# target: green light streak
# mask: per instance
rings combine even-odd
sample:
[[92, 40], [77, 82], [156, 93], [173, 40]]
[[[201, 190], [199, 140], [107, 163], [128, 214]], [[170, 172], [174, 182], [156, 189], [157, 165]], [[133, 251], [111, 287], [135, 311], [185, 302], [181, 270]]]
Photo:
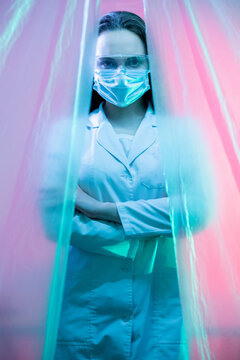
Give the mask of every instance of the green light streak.
[[[77, 139], [76, 132], [76, 128], [78, 116], [79, 97], [80, 89], [83, 85], [81, 80], [81, 76], [84, 71], [84, 64], [83, 60], [86, 47], [86, 36], [88, 24], [90, 4], [90, 0], [85, 0], [83, 15], [82, 14], [83, 22], [80, 42], [79, 61], [76, 91], [72, 120], [71, 139], [67, 172], [67, 176], [65, 186], [62, 213], [59, 233], [57, 245], [51, 292], [48, 310], [48, 315], [43, 360], [50, 360], [54, 358], [55, 348], [59, 321], [61, 309], [61, 301], [63, 293], [66, 270], [68, 258], [67, 253], [63, 254], [63, 250], [68, 251], [68, 247], [70, 238], [70, 232], [67, 237], [65, 229], [69, 229], [69, 208], [67, 207], [69, 196], [71, 193], [72, 184], [75, 180], [72, 175], [74, 172], [74, 152]], [[48, 117], [50, 113], [50, 102], [48, 96], [50, 96], [54, 80], [58, 70], [60, 69], [59, 65], [63, 50], [63, 44], [68, 38], [67, 46], [70, 42], [69, 32], [66, 29], [69, 22], [72, 29], [73, 29], [73, 20], [74, 14], [78, 0], [68, 0], [67, 9], [64, 18], [58, 43], [56, 49], [55, 57], [53, 63], [47, 95], [44, 104], [46, 106], [43, 110], [47, 109], [47, 113]], [[73, 199], [72, 206], [72, 214], [73, 214], [75, 199]], [[101, 1], [97, 0], [96, 7], [99, 7]], [[67, 38], [63, 39], [66, 33]], [[96, 14], [98, 13], [98, 9], [96, 9]], [[59, 279], [59, 275], [61, 275], [61, 279]], [[41, 117], [43, 114], [41, 110]]]
[[[72, 154], [72, 144], [71, 142], [67, 174], [67, 179], [65, 187], [63, 204], [61, 220], [56, 252], [52, 283], [51, 286], [51, 293], [49, 301], [47, 321], [46, 334], [45, 340], [43, 360], [54, 359], [55, 346], [57, 335], [58, 326], [61, 308], [61, 301], [64, 287], [64, 283], [67, 263], [67, 253], [64, 257], [62, 253], [63, 249], [66, 251], [68, 248], [64, 242], [67, 242], [63, 235], [67, 236], [64, 231], [68, 225], [67, 206], [69, 191], [70, 174]], [[43, 112], [46, 111], [46, 116], [49, 118], [50, 114], [51, 94], [53, 93], [54, 82], [61, 68], [61, 62], [64, 50], [66, 50], [69, 45], [72, 38], [72, 32], [74, 20], [74, 14], [77, 4], [77, 0], [69, 0], [66, 9], [57, 44], [54, 58], [51, 67], [50, 77], [46, 92], [40, 112], [39, 118], [43, 117]], [[59, 273], [62, 269], [62, 278], [59, 280]], [[83, 34], [80, 42], [84, 41]], [[62, 255], [63, 256], [63, 264], [61, 263]], [[63, 243], [66, 246], [63, 248]]]
[[[196, 254], [193, 234], [191, 230], [190, 225], [191, 207], [189, 212], [187, 200], [187, 194], [184, 182], [181, 175], [181, 165], [180, 168], [180, 177], [181, 193], [183, 201], [184, 210], [184, 214], [181, 214], [186, 221], [185, 231], [186, 233], [186, 238], [190, 246], [189, 255], [191, 274], [191, 278], [193, 305], [192, 313], [193, 321], [193, 325], [197, 330], [194, 335], [198, 338], [196, 338], [201, 354], [201, 359], [205, 360], [205, 353], [208, 360], [211, 360], [210, 351], [207, 334], [206, 334], [203, 321], [202, 314], [200, 310], [200, 297], [201, 299], [201, 303], [204, 307], [206, 312], [205, 301], [201, 295], [201, 293], [199, 290], [198, 284], [197, 267]], [[185, 221], [182, 222], [184, 225]]]
[[[174, 247], [175, 257], [177, 269], [178, 278], [179, 278], [180, 268], [177, 253], [177, 236], [178, 230], [174, 220], [175, 218], [174, 206], [171, 206], [170, 204], [170, 219], [172, 227], [172, 231]], [[181, 347], [181, 351], [179, 357], [181, 359], [188, 360], [189, 358], [187, 342], [185, 343], [187, 344], [183, 347]], [[181, 335], [181, 339], [182, 341], [187, 341], [186, 335], [185, 332], [184, 322], [183, 322]], [[168, 181], [164, 170], [165, 185], [166, 191], [169, 197], [169, 188]], [[176, 215], [179, 216], [179, 214]], [[177, 233], [176, 231], [177, 229]]]
[[[64, 288], [65, 273], [64, 269], [66, 268], [67, 255], [63, 256], [61, 251], [66, 250], [66, 243], [65, 248], [63, 247], [64, 241], [63, 234], [68, 224], [66, 224], [66, 206], [67, 196], [65, 188], [64, 198], [60, 228], [57, 244], [54, 268], [49, 301], [46, 327], [46, 331], [44, 347], [43, 360], [50, 360], [54, 358], [55, 348], [56, 343], [58, 326], [61, 308], [61, 301]], [[73, 28], [74, 13], [77, 4], [77, 0], [69, 0], [67, 5], [56, 48], [54, 58], [51, 65], [51, 70], [49, 80], [41, 108], [40, 108], [38, 120], [40, 119], [45, 115], [47, 119], [50, 115], [50, 107], [54, 85], [54, 82], [61, 68], [61, 62], [64, 50], [66, 50], [67, 46], [64, 47], [64, 35], [67, 34], [68, 41], [67, 45], [69, 45], [72, 37], [72, 31], [68, 30]], [[62, 278], [59, 280], [59, 274], [62, 266]], [[62, 255], [64, 260], [63, 264], [61, 264]]]

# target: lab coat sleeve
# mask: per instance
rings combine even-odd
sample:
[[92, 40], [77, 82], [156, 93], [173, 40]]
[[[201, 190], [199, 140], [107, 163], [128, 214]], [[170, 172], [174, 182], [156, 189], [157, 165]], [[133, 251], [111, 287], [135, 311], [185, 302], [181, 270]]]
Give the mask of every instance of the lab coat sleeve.
[[[172, 125], [172, 130], [169, 132], [169, 127], [170, 121], [166, 122], [168, 127], [166, 131], [162, 131], [160, 141], [161, 145], [160, 149], [163, 162], [167, 193], [168, 197], [146, 200], [142, 200], [122, 202], [117, 202], [116, 204], [125, 234], [126, 238], [157, 236], [161, 235], [166, 236], [179, 236], [199, 232], [206, 228], [214, 218], [216, 210], [216, 199], [214, 178], [214, 174], [210, 157], [211, 152], [204, 140], [203, 134], [200, 127], [195, 126], [186, 119], [179, 121], [179, 128], [176, 124], [176, 118]], [[170, 134], [174, 134], [174, 139]], [[162, 134], [168, 134], [163, 137]]]
[[116, 202], [117, 209], [120, 217], [126, 238], [135, 238], [133, 237], [147, 238], [155, 236], [172, 236], [172, 232], [170, 216], [169, 200], [168, 197], [158, 198], [159, 199], [142, 200], [122, 202]]
[[200, 232], [209, 227], [216, 217], [217, 209], [216, 186], [216, 177], [214, 169], [214, 161], [211, 154], [211, 148], [203, 129], [200, 121], [193, 118], [183, 117], [176, 122], [176, 118], [173, 122], [169, 119], [169, 124], [171, 127], [170, 133], [174, 134], [165, 146], [164, 141], [160, 142], [165, 148], [164, 159], [165, 157], [165, 177], [167, 184], [170, 208], [172, 227], [174, 237], [188, 237]]
[[[71, 207], [72, 203], [71, 199], [65, 201], [65, 206], [67, 207], [68, 217], [63, 229], [65, 241], [70, 236], [70, 244], [85, 251], [104, 255], [128, 258], [134, 258], [135, 256], [138, 244], [138, 239], [126, 240], [122, 225], [112, 222], [92, 219], [83, 214], [78, 212], [72, 218], [70, 215], [72, 211]], [[63, 200], [61, 192], [58, 193], [56, 189], [45, 189], [41, 189], [41, 199], [39, 202], [41, 217], [45, 234], [48, 240], [58, 242], [62, 222], [64, 218], [63, 215]]]
[[77, 213], [73, 219], [71, 236], [70, 241], [71, 245], [83, 250], [90, 252], [106, 255], [129, 258], [134, 258], [135, 256], [138, 244], [138, 240], [126, 240], [122, 225], [116, 223], [105, 221], [92, 219], [81, 213]]
[[[71, 126], [71, 121], [61, 120], [52, 124], [47, 127], [42, 136], [42, 155], [39, 165], [40, 169], [39, 173], [37, 202], [40, 218], [46, 238], [49, 240], [57, 241], [61, 231], [63, 239], [69, 239], [72, 216], [74, 211], [76, 187], [75, 180], [76, 177], [71, 170], [70, 174], [68, 167], [69, 163]], [[74, 172], [76, 172], [77, 166], [77, 162], [74, 167]]]
[[[126, 240], [122, 226], [113, 222], [93, 220], [78, 211], [74, 213], [77, 182], [77, 172], [79, 160], [76, 152], [73, 153], [74, 173], [70, 173], [67, 181], [68, 166], [69, 162], [70, 130], [68, 121], [62, 121], [50, 128], [46, 137], [46, 141], [41, 170], [42, 176], [39, 180], [38, 195], [38, 207], [41, 221], [46, 238], [51, 241], [59, 241], [60, 232], [62, 240], [68, 243], [69, 236], [71, 244], [83, 250], [100, 254], [128, 258], [134, 258], [137, 247], [137, 240]], [[66, 185], [68, 180], [68, 187]]]

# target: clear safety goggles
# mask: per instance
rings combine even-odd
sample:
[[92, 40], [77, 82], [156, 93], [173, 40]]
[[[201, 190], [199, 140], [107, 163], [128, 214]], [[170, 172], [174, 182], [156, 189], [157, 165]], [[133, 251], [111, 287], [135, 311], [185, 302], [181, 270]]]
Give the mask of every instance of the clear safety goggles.
[[95, 65], [95, 71], [107, 70], [111, 70], [116, 71], [121, 68], [127, 70], [144, 70], [149, 71], [149, 59], [148, 55], [112, 55], [110, 56], [96, 56]]

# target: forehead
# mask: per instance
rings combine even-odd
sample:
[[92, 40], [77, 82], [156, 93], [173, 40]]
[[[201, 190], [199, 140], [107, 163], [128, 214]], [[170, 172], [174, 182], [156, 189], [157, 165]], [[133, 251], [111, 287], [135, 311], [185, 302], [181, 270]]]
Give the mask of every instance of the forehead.
[[97, 40], [96, 53], [97, 56], [122, 54], [127, 55], [135, 54], [141, 55], [145, 54], [145, 49], [144, 44], [138, 35], [128, 30], [123, 30], [105, 31], [99, 36]]

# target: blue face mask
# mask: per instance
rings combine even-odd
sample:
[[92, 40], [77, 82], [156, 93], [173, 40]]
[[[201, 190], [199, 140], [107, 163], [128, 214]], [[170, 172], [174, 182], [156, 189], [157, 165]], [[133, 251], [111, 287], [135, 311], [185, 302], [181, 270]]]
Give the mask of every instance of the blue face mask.
[[104, 99], [113, 104], [119, 107], [126, 107], [128, 106], [140, 98], [144, 93], [150, 89], [149, 79], [148, 75], [150, 70], [144, 69], [131, 70], [124, 68], [119, 71], [114, 70], [102, 69], [96, 70], [94, 76], [94, 88]]

